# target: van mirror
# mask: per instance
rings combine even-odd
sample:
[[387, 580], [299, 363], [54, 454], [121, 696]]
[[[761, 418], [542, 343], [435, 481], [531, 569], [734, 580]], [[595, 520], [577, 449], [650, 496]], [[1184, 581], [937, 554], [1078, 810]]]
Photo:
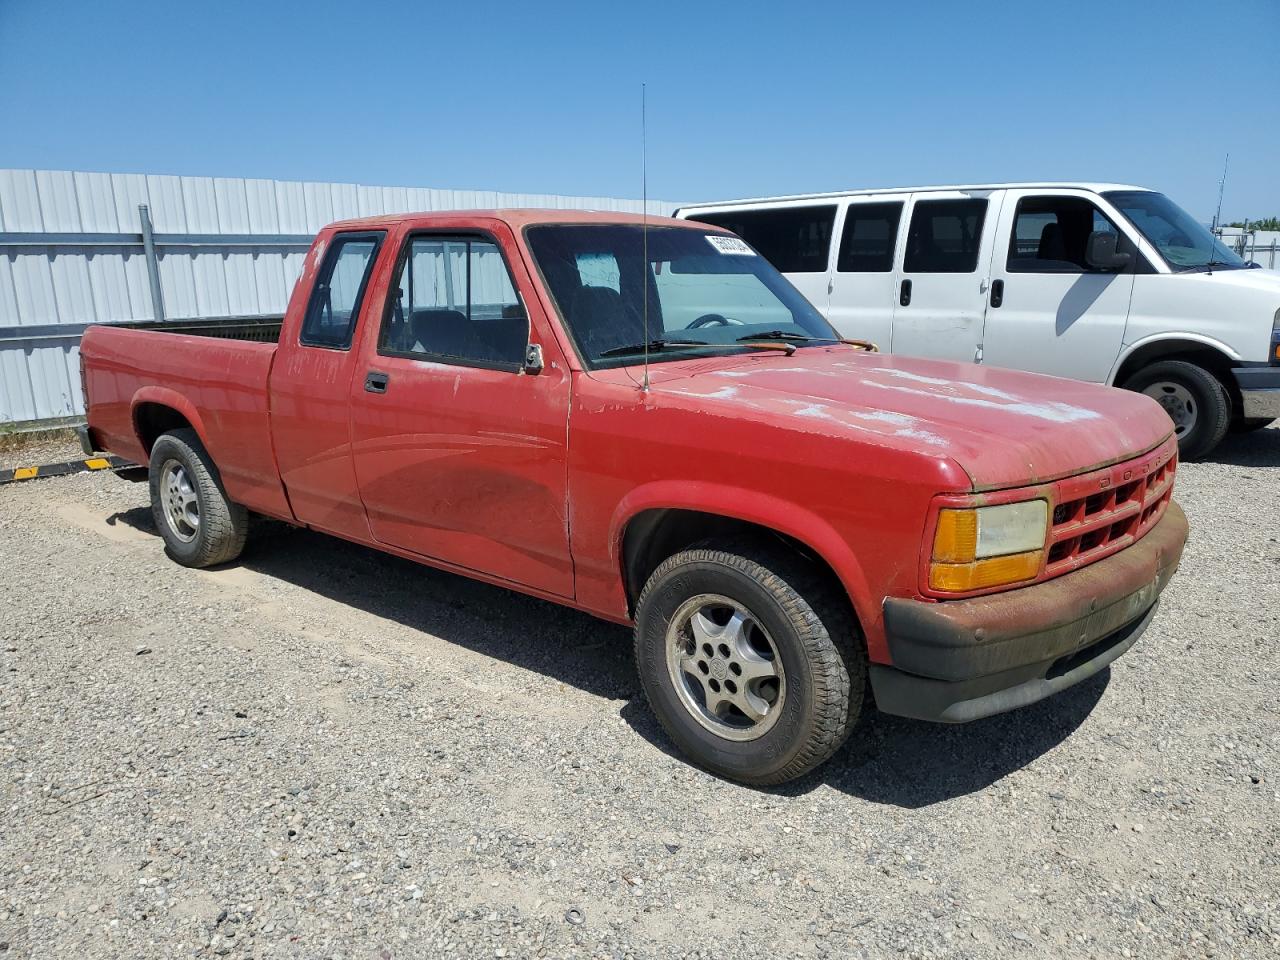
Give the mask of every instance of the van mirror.
[[1085, 259], [1091, 269], [1108, 272], [1120, 271], [1128, 265], [1131, 259], [1130, 254], [1117, 251], [1118, 234], [1108, 231], [1093, 231], [1089, 236], [1086, 248]]

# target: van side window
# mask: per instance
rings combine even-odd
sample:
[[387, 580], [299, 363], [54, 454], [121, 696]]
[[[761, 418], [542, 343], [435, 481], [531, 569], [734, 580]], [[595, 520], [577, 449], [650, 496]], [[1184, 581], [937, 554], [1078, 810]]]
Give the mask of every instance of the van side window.
[[692, 215], [689, 219], [725, 228], [739, 234], [779, 271], [785, 273], [824, 273], [828, 267], [832, 232], [837, 208], [833, 205], [817, 206], [788, 206], [765, 210], [736, 210]]
[[1059, 196], [1023, 197], [1017, 205], [1007, 260], [1007, 271], [1013, 273], [1081, 273], [1090, 271], [1085, 256], [1090, 232], [1099, 231], [1117, 234], [1117, 251], [1129, 253], [1136, 258], [1136, 249], [1124, 234], [1090, 201], [1079, 197]]
[[335, 235], [317, 276], [304, 318], [299, 339], [301, 344], [336, 349], [350, 349], [354, 328], [379, 246], [384, 234]]
[[502, 369], [517, 369], [523, 361], [530, 334], [526, 311], [516, 291], [502, 253], [495, 242], [481, 237], [411, 236], [402, 255], [393, 295], [380, 334], [379, 353], [423, 359], [430, 358], [463, 365]]
[[970, 273], [976, 270], [988, 201], [984, 199], [941, 199], [919, 201], [914, 204], [909, 230], [904, 265], [904, 273]]
[[855, 203], [848, 206], [840, 243], [837, 265], [837, 272], [887, 272], [892, 271], [895, 247], [902, 209], [902, 202]]

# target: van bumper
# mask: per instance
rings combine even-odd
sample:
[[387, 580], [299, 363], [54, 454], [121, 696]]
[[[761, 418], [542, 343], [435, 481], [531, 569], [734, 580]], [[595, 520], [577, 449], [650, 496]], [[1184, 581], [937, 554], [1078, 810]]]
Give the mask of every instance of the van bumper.
[[933, 603], [891, 597], [884, 602], [885, 628], [892, 665], [872, 664], [869, 677], [878, 708], [883, 712], [938, 722], [963, 723], [1034, 703], [1096, 674], [1134, 645], [1154, 617], [1160, 594], [1178, 567], [1189, 528], [1183, 510], [1172, 500], [1161, 520], [1142, 539], [1118, 553], [1076, 571], [1039, 584], [982, 597]]
[[1241, 415], [1246, 418], [1269, 419], [1280, 418], [1280, 366], [1253, 366], [1232, 368], [1241, 398]]

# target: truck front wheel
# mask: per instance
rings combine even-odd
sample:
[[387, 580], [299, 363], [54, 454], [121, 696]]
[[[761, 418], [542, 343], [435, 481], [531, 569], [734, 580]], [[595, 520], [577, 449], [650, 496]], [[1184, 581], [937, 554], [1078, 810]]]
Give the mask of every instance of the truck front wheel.
[[247, 534], [248, 520], [246, 509], [228, 499], [215, 466], [193, 429], [179, 429], [160, 435], [151, 451], [149, 473], [153, 519], [166, 545], [166, 552], [177, 562], [190, 567], [203, 568], [235, 560], [242, 551]]
[[1137, 372], [1123, 384], [1125, 388], [1146, 394], [1160, 403], [1173, 422], [1181, 456], [1185, 460], [1197, 459], [1207, 454], [1221, 442], [1231, 423], [1231, 404], [1225, 388], [1213, 373], [1193, 363], [1180, 360], [1167, 360], [1154, 363]]
[[828, 759], [847, 737], [859, 714], [865, 686], [866, 661], [847, 602], [828, 581], [799, 555], [743, 542], [720, 549], [707, 545], [680, 552], [660, 565], [644, 587], [636, 609], [635, 649], [638, 671], [648, 701], [670, 737], [692, 761], [722, 777], [754, 785], [775, 785], [802, 775]]

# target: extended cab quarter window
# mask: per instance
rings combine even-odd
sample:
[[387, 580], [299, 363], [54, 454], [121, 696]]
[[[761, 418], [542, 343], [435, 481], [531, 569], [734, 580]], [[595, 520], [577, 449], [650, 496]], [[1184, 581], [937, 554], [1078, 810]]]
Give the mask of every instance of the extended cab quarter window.
[[382, 234], [339, 235], [332, 241], [315, 283], [300, 333], [300, 342], [305, 345], [347, 350], [351, 344], [353, 331], [379, 246], [382, 240]]
[[987, 206], [987, 199], [942, 199], [918, 201], [913, 208], [904, 262], [904, 273], [970, 273], [976, 270]]
[[836, 211], [835, 205], [816, 206], [789, 206], [765, 210], [737, 210], [691, 215], [689, 219], [722, 227], [737, 233], [761, 254], [779, 271], [785, 273], [802, 273], [825, 272], [828, 266], [830, 246]]
[[1117, 234], [1117, 252], [1127, 252], [1136, 260], [1137, 249], [1120, 230], [1088, 199], [1069, 196], [1024, 197], [1018, 202], [1008, 254], [1007, 268], [1010, 273], [1082, 273], [1091, 270], [1085, 257], [1090, 233], [1097, 231]]
[[837, 272], [888, 272], [892, 270], [895, 246], [902, 209], [902, 202], [884, 202], [880, 203], [854, 203], [848, 207], [840, 244], [837, 266]]
[[397, 285], [381, 332], [380, 353], [437, 359], [467, 365], [515, 369], [522, 363], [529, 340], [528, 319], [499, 248], [493, 241], [480, 237], [419, 236], [410, 238], [401, 260]]

